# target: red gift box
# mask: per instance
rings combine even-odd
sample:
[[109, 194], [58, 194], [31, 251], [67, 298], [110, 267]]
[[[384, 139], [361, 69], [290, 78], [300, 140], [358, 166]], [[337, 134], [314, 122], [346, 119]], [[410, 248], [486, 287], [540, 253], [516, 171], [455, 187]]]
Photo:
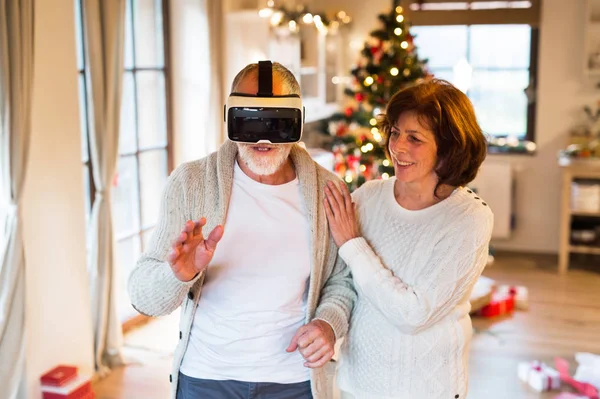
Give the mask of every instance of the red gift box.
[[43, 395], [43, 399], [89, 399], [94, 397], [91, 385], [91, 380], [89, 376], [77, 376], [73, 379], [62, 386], [54, 386], [42, 385], [41, 389]]
[[503, 295], [496, 293], [492, 296], [492, 301], [487, 305], [480, 309], [477, 313], [479, 316], [488, 317], [492, 317], [499, 316], [510, 313], [514, 310], [514, 296], [509, 294], [510, 295]]
[[42, 375], [40, 379], [42, 385], [51, 386], [62, 386], [77, 376], [77, 368], [73, 366], [58, 366], [53, 369]]

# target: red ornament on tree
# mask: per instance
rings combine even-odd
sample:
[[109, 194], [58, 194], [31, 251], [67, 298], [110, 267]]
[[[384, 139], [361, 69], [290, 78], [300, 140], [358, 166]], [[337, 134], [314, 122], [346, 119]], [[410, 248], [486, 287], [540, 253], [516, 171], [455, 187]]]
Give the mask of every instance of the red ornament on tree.
[[376, 80], [378, 84], [382, 84], [384, 81], [384, 80], [383, 76], [378, 76], [377, 80]]
[[355, 96], [356, 101], [362, 102], [364, 99], [364, 95], [361, 93], [356, 93]]
[[347, 133], [348, 129], [346, 124], [340, 123], [336, 131], [336, 136], [341, 137], [339, 136], [343, 136]]
[[[351, 107], [347, 107], [344, 112], [345, 116], [349, 118], [352, 116], [354, 111], [353, 110]], [[358, 94], [357, 95], [358, 97]]]

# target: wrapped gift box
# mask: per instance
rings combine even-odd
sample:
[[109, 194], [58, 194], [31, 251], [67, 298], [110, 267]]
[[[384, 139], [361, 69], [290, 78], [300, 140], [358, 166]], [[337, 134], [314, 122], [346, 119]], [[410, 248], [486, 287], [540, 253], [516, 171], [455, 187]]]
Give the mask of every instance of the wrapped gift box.
[[41, 376], [40, 380], [42, 385], [49, 386], [63, 386], [69, 381], [73, 379], [77, 376], [77, 368], [73, 366], [66, 366], [62, 365], [58, 366]]
[[477, 313], [477, 315], [485, 317], [494, 317], [504, 315], [510, 313], [514, 310], [514, 296], [510, 295], [502, 295], [498, 293], [494, 293], [492, 297], [492, 301], [487, 305], [481, 308]]
[[561, 382], [560, 374], [554, 369], [538, 361], [534, 361], [532, 362], [521, 362], [518, 366], [518, 376], [520, 380], [526, 383], [538, 392], [554, 390], [560, 388]]
[[511, 295], [514, 297], [514, 305], [515, 309], [522, 310], [527, 310], [529, 306], [528, 303], [528, 291], [527, 287], [521, 286], [500, 285], [497, 289], [497, 293], [504, 296]]
[[41, 389], [43, 395], [43, 399], [94, 399], [94, 394], [91, 385], [91, 377], [83, 375], [79, 375], [60, 386], [42, 385]]

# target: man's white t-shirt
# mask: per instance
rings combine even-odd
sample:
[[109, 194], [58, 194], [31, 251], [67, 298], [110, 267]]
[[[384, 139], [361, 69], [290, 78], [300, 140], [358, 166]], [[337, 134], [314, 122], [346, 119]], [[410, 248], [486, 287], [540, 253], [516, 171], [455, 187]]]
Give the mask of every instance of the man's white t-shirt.
[[217, 380], [233, 380], [255, 382], [295, 383], [309, 380], [309, 370], [303, 366], [304, 360], [298, 351], [290, 353], [285, 351], [297, 330], [305, 323], [306, 301], [310, 271], [310, 229], [298, 179], [281, 185], [269, 185], [256, 182], [245, 174], [236, 162], [231, 196], [223, 236], [208, 267], [201, 295], [192, 326], [190, 338], [180, 371], [189, 377]]

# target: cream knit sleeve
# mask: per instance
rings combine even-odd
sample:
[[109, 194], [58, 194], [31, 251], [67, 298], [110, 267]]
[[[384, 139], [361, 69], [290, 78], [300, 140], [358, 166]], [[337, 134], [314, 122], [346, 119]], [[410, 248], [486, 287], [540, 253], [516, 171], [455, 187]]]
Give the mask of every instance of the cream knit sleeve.
[[167, 181], [156, 226], [146, 252], [141, 256], [129, 278], [128, 285], [128, 290], [133, 307], [141, 313], [150, 316], [160, 316], [169, 314], [178, 308], [182, 303], [186, 295], [200, 275], [188, 282], [182, 282], [174, 276], [166, 259], [172, 245], [179, 235], [188, 219], [184, 186], [186, 182], [185, 164], [173, 172]]
[[459, 303], [467, 298], [486, 263], [493, 221], [492, 212], [474, 215], [456, 226], [436, 243], [431, 255], [422, 259], [428, 271], [415, 285], [409, 286], [388, 269], [364, 238], [356, 238], [345, 243], [339, 250], [339, 254], [350, 267], [358, 293], [371, 303], [394, 325], [404, 334], [415, 334], [428, 328], [454, 310]]

